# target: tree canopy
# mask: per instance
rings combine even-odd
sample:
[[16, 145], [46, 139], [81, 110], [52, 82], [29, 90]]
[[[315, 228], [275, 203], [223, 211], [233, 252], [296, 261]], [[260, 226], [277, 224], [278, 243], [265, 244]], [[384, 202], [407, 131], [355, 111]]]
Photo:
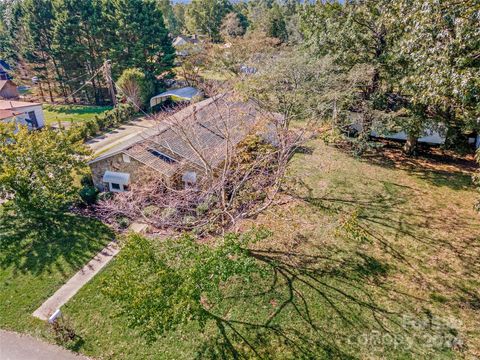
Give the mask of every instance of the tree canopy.
[[13, 210], [20, 216], [24, 215], [33, 219], [53, 217], [57, 214], [66, 211], [69, 205], [78, 198], [78, 190], [75, 175], [85, 165], [83, 159], [88, 151], [79, 143], [72, 143], [67, 134], [59, 131], [45, 130], [31, 132], [24, 126], [20, 126], [15, 131], [15, 125], [8, 123], [0, 123], [0, 198], [9, 200], [3, 206]]

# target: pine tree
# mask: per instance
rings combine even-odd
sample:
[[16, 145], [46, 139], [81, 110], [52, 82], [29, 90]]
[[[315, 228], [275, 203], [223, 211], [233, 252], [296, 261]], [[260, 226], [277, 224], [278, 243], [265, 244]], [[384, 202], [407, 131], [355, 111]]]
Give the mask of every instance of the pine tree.
[[208, 35], [211, 40], [217, 42], [221, 40], [220, 32], [223, 19], [229, 13], [233, 10], [231, 3], [227, 0], [193, 0], [191, 4], [189, 5], [187, 13], [187, 26], [191, 33], [199, 32], [203, 34]]
[[163, 20], [163, 15], [156, 1], [152, 0], [110, 0], [111, 12], [108, 16], [108, 25], [111, 30], [109, 44], [114, 77], [118, 77], [126, 68], [139, 68], [150, 78], [154, 78], [171, 69], [176, 54]]

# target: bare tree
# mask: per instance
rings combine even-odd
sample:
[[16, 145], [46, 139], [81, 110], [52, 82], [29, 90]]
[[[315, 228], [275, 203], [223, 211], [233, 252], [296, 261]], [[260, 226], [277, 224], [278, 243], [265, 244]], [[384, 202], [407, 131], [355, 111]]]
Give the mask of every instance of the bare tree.
[[[293, 131], [289, 128], [289, 122], [281, 115], [261, 110], [254, 101], [243, 101], [232, 94], [218, 96], [179, 111], [169, 116], [160, 116], [158, 120], [164, 130], [145, 139], [139, 146], [149, 147], [157, 146], [177, 159], [175, 181], [168, 181], [152, 174], [145, 176], [146, 180], [131, 186], [131, 191], [116, 195], [111, 199], [100, 201], [94, 210], [105, 220], [111, 222], [119, 217], [139, 219], [156, 229], [193, 230], [200, 234], [219, 233], [235, 227], [240, 219], [256, 214], [272, 204], [281, 187], [289, 159], [295, 150], [309, 135], [308, 129], [304, 128]], [[182, 175], [189, 171], [198, 175], [196, 183], [181, 182]]]

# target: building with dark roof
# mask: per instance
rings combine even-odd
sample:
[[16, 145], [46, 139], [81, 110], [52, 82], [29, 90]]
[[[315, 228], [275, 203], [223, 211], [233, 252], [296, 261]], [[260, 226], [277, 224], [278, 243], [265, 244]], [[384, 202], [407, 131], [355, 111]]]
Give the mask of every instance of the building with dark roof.
[[137, 136], [128, 140], [89, 162], [95, 186], [101, 190], [108, 190], [118, 192], [127, 190], [131, 182], [143, 181], [147, 178], [154, 177], [160, 177], [170, 186], [183, 182], [189, 184], [196, 183], [204, 177], [206, 173], [220, 166], [227, 157], [227, 153], [233, 149], [249, 134], [260, 126], [261, 120], [265, 118], [258, 110], [254, 103], [249, 101], [245, 102], [237, 100], [229, 94], [214, 97], [189, 106], [172, 115], [168, 120], [163, 122], [155, 129], [149, 129]]

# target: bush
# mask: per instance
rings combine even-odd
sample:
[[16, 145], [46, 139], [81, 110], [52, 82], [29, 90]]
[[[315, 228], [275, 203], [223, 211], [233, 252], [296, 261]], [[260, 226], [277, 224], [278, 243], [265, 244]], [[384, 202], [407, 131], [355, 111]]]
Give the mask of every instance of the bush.
[[104, 131], [130, 121], [135, 113], [134, 105], [128, 104], [121, 104], [114, 108], [100, 115], [96, 115], [94, 119], [79, 123], [74, 124], [69, 131], [69, 136], [75, 140], [86, 140], [95, 136], [100, 132]]
[[99, 191], [94, 187], [88, 185], [83, 187], [80, 191], [80, 196], [83, 202], [87, 205], [91, 205], [95, 203], [96, 203], [98, 196]]
[[126, 218], [128, 217], [121, 216], [116, 219], [118, 225], [121, 229], [125, 229], [129, 227], [130, 223], [130, 219]]

